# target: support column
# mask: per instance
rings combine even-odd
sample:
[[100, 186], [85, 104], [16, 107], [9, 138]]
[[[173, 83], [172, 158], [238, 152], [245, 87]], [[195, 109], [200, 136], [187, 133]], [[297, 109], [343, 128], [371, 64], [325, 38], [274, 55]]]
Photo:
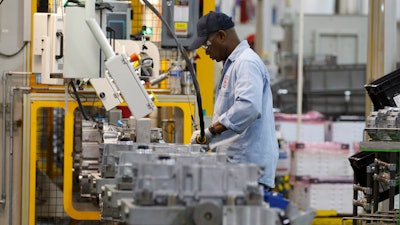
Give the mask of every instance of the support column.
[[[396, 51], [392, 51], [396, 49], [396, 35], [397, 37], [396, 29], [396, 1], [388, 0], [369, 0], [369, 7], [368, 30], [368, 49], [367, 64], [366, 83], [369, 83], [396, 69]], [[372, 103], [367, 95], [366, 100], [365, 113], [367, 117], [373, 109]]]

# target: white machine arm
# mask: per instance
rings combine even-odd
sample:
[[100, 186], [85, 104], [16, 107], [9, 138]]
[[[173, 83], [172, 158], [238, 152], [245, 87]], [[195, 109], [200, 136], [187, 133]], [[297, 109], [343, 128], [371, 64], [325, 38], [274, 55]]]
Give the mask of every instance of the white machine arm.
[[[106, 76], [109, 82], [115, 83], [127, 104], [132, 114], [138, 119], [144, 117], [156, 109], [146, 90], [142, 84], [133, 67], [125, 55], [116, 55], [109, 44], [105, 35], [100, 28], [95, 19], [95, 0], [86, 0], [85, 7], [86, 13], [86, 22], [105, 55], [106, 59], [105, 64], [110, 77]], [[106, 92], [99, 90], [94, 86], [100, 98], [103, 102], [108, 100], [105, 98], [113, 98], [115, 97], [105, 95]]]
[[95, 0], [87, 0], [85, 4], [86, 22], [89, 28], [92, 32], [94, 36], [101, 48], [104, 53], [107, 60], [112, 57], [116, 55], [115, 54], [112, 48], [108, 42], [106, 37], [100, 27], [95, 18]]

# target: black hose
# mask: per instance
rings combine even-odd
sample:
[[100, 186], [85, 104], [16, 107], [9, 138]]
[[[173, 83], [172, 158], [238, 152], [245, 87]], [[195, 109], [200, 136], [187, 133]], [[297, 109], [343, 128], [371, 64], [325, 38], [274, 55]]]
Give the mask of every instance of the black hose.
[[192, 76], [193, 82], [194, 87], [196, 91], [196, 96], [198, 108], [198, 112], [200, 121], [200, 131], [201, 139], [203, 140], [205, 135], [204, 130], [204, 120], [200, 90], [199, 86], [193, 65], [189, 59], [185, 50], [182, 45], [178, 40], [176, 36], [169, 25], [162, 16], [153, 5], [146, 0], [143, 0], [147, 7], [149, 7], [165, 25], [166, 27], [173, 37], [177, 45], [178, 50], [181, 51], [182, 54], [185, 60], [187, 66]]
[[70, 85], [72, 86], [75, 97], [78, 103], [79, 108], [85, 120], [90, 120], [90, 119], [87, 115], [85, 110], [80, 100], [80, 98], [75, 86], [74, 82], [71, 80], [69, 84]]

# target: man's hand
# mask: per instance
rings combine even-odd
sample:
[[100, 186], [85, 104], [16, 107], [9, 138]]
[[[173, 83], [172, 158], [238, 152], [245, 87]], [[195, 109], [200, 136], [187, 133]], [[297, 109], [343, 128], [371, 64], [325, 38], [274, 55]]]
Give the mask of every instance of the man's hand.
[[200, 130], [197, 130], [193, 132], [190, 142], [192, 144], [201, 144], [208, 145], [211, 141], [213, 137], [212, 133], [208, 130], [210, 129], [208, 128], [204, 130], [204, 132], [205, 134], [203, 138], [201, 138]]

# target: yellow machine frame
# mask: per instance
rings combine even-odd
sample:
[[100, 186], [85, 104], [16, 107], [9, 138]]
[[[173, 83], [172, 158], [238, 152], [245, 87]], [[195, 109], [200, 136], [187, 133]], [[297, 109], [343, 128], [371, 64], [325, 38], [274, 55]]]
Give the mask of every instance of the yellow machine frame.
[[[76, 220], [100, 220], [100, 211], [79, 211], [74, 208], [72, 204], [73, 202], [73, 182], [72, 178], [73, 158], [73, 145], [74, 123], [74, 110], [78, 107], [78, 103], [74, 101], [66, 101], [63, 98], [64, 95], [56, 94], [31, 94], [30, 99], [27, 104], [30, 108], [30, 113], [29, 117], [31, 122], [29, 134], [30, 140], [29, 155], [30, 153], [29, 166], [29, 205], [28, 216], [29, 224], [34, 225], [35, 223], [35, 211], [36, 183], [37, 137], [37, 132], [36, 132], [38, 125], [36, 119], [38, 115], [38, 109], [45, 107], [53, 107], [62, 108], [65, 110], [64, 127], [64, 160], [63, 189], [63, 203], [65, 212], [72, 218]], [[188, 143], [190, 139], [192, 127], [191, 122], [191, 115], [193, 115], [196, 108], [194, 97], [190, 98], [192, 102], [187, 102], [187, 96], [177, 96], [178, 99], [173, 96], [163, 96], [161, 95], [156, 98], [155, 105], [158, 107], [178, 107], [183, 111], [184, 117], [183, 121], [184, 130], [189, 132], [184, 132], [183, 137], [185, 143]], [[101, 102], [83, 102], [82, 105], [101, 106]], [[40, 96], [35, 101], [35, 95]], [[185, 98], [186, 102], [181, 99]]]

